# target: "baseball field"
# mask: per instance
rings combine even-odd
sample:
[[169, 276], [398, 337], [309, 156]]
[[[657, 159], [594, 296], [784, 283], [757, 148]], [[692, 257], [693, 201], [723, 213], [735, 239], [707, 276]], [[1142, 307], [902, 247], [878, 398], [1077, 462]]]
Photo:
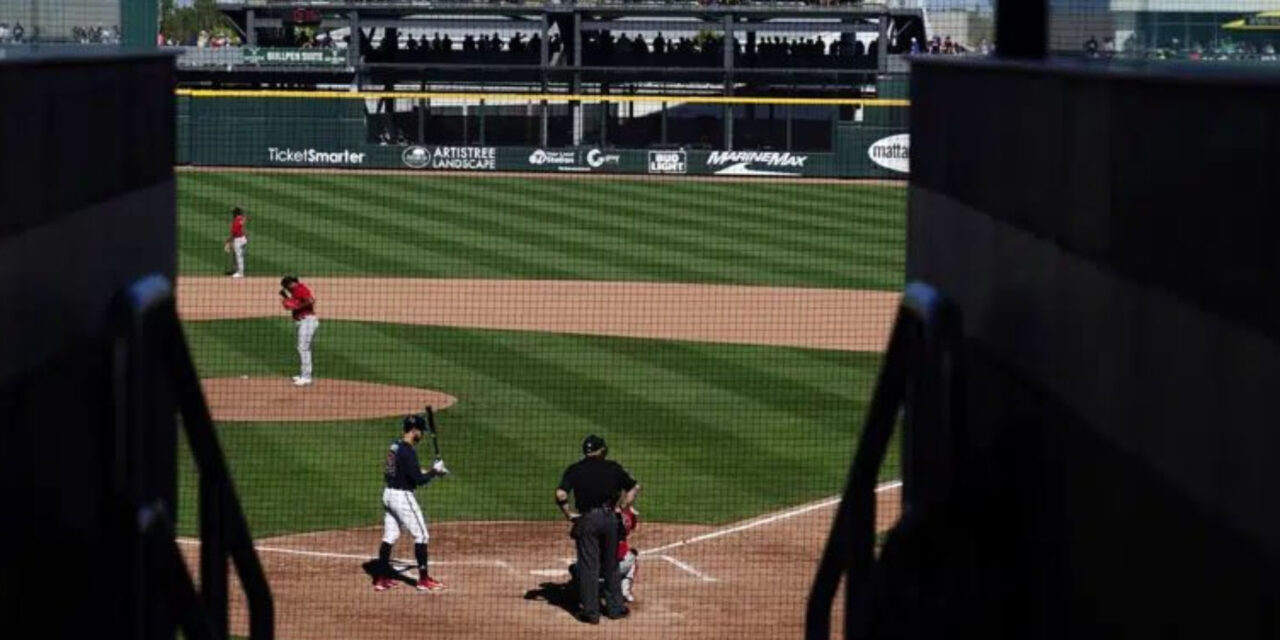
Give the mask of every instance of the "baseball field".
[[[781, 637], [800, 633], [805, 595], [865, 410], [903, 278], [906, 189], [894, 184], [609, 179], [214, 170], [179, 173], [180, 310], [235, 482], [276, 597], [280, 638], [393, 638], [413, 629], [462, 637], [585, 637], [601, 632], [574, 622], [561, 587], [573, 548], [551, 494], [587, 433], [604, 436], [611, 456], [639, 479], [641, 524], [632, 540], [643, 554], [632, 617], [619, 622], [634, 637]], [[399, 418], [429, 402], [439, 407], [440, 452], [453, 474], [417, 492], [430, 525], [432, 572], [451, 587], [442, 594], [421, 595], [408, 588], [375, 594], [361, 564], [374, 556], [382, 531], [381, 466], [388, 443], [399, 436]], [[295, 388], [288, 379], [299, 369], [293, 324], [275, 296], [281, 276], [293, 274], [313, 289], [320, 324], [313, 341], [316, 384]], [[233, 205], [248, 211], [246, 278], [230, 279], [224, 250]], [[195, 535], [194, 475], [184, 457], [180, 527], [183, 536]], [[895, 495], [891, 463], [881, 493], [889, 518]], [[405, 536], [394, 557], [411, 556]]]

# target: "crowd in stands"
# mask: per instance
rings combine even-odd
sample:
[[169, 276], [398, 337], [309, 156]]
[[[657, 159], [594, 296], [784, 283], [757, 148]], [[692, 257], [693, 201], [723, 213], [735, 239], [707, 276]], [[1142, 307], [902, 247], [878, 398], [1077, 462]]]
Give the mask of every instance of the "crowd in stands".
[[911, 38], [905, 53], [913, 55], [969, 55], [973, 54], [986, 55], [992, 53], [994, 49], [988, 40], [984, 38], [980, 39], [977, 45], [973, 47], [968, 47], [952, 39], [950, 35], [942, 37], [935, 36], [926, 43], [920, 43], [917, 38]]
[[200, 30], [199, 32], [189, 36], [184, 40], [163, 34], [157, 34], [157, 46], [180, 46], [204, 48], [215, 48], [239, 46], [241, 41], [238, 35], [227, 33], [212, 33], [206, 30]]
[[105, 27], [101, 25], [91, 27], [86, 27], [76, 26], [72, 27], [71, 34], [73, 41], [83, 44], [120, 44], [121, 40], [121, 33], [119, 27], [114, 26], [110, 27]]
[[80, 44], [120, 44], [122, 40], [122, 35], [118, 26], [104, 26], [100, 24], [95, 26], [72, 26], [70, 31], [57, 34], [52, 38], [41, 38], [34, 28], [29, 30], [19, 22], [14, 22], [11, 27], [7, 21], [0, 20], [0, 44], [15, 44], [27, 42], [51, 42], [63, 43], [70, 42]]
[[28, 35], [25, 29], [20, 22], [16, 22], [11, 28], [5, 21], [0, 21], [0, 44], [15, 43], [20, 43], [26, 41]]
[[[402, 38], [390, 30], [372, 43], [367, 37], [360, 44], [365, 62], [472, 63], [538, 64], [542, 43], [541, 37], [536, 33], [526, 38], [523, 33], [517, 33], [505, 41], [498, 33], [477, 35], [467, 34], [457, 43], [447, 34], [436, 33], [429, 39], [425, 33], [416, 39], [412, 35]], [[548, 41], [549, 55], [554, 58], [555, 54], [563, 50], [563, 43], [558, 35], [553, 35]]]
[[[526, 35], [517, 33], [505, 39], [497, 33], [475, 36], [468, 34], [460, 42], [441, 34], [402, 37], [389, 32], [371, 42], [362, 41], [362, 52], [366, 62], [473, 63], [537, 64], [539, 60], [542, 42], [539, 34]], [[670, 38], [658, 33], [649, 39], [639, 33], [633, 36], [603, 32], [585, 32], [582, 50], [584, 66], [623, 66], [720, 67], [724, 63], [724, 37], [710, 35]], [[820, 37], [798, 38], [733, 39], [735, 67], [792, 67], [855, 66], [858, 61], [873, 62], [878, 54], [876, 40], [869, 45], [855, 39], [833, 39], [829, 42]], [[548, 59], [554, 63], [558, 60], [567, 61], [567, 47], [559, 35], [553, 33], [548, 42]]]
[[1279, 60], [1274, 44], [1270, 42], [1238, 42], [1227, 40], [1205, 44], [1195, 41], [1187, 44], [1174, 37], [1166, 45], [1148, 47], [1140, 43], [1136, 35], [1131, 34], [1118, 49], [1113, 37], [1105, 37], [1100, 44], [1095, 36], [1091, 36], [1083, 43], [1083, 50], [1086, 56], [1094, 58], [1110, 58], [1115, 57], [1163, 60], [1205, 61], [1258, 61], [1273, 62]]

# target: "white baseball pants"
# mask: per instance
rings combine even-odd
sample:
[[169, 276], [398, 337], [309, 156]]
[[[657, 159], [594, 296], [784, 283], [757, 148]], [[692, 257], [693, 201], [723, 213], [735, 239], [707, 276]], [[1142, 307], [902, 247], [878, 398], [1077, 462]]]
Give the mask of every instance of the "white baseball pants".
[[318, 318], [314, 315], [310, 315], [296, 322], [297, 332], [297, 349], [300, 356], [301, 364], [300, 377], [307, 378], [312, 378], [312, 363], [311, 344], [313, 336], [318, 327]]
[[236, 265], [236, 273], [243, 276], [245, 269], [244, 263], [245, 249], [248, 241], [246, 236], [235, 237], [232, 242]]
[[383, 494], [384, 516], [384, 531], [383, 542], [393, 546], [398, 539], [402, 529], [407, 529], [412, 536], [415, 544], [427, 544], [429, 537], [424, 515], [412, 491], [385, 488]]

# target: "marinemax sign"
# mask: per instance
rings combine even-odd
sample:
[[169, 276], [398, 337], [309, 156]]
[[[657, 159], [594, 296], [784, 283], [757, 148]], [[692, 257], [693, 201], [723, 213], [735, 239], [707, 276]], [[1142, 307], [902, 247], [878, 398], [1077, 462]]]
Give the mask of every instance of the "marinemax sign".
[[402, 160], [405, 165], [415, 169], [474, 170], [488, 171], [497, 169], [497, 151], [495, 147], [458, 147], [448, 146], [426, 147], [414, 145], [406, 148], [402, 154]]
[[338, 165], [363, 165], [366, 157], [366, 153], [347, 150], [335, 151], [327, 151], [312, 149], [297, 150], [288, 148], [268, 147], [268, 158], [270, 163], [293, 164]]
[[868, 155], [873, 162], [882, 167], [898, 172], [909, 173], [910, 147], [910, 135], [905, 133], [886, 137], [876, 141], [868, 147]]
[[810, 156], [785, 152], [761, 151], [714, 151], [708, 157], [706, 163], [707, 167], [722, 167], [713, 172], [718, 175], [763, 176], [800, 176]]

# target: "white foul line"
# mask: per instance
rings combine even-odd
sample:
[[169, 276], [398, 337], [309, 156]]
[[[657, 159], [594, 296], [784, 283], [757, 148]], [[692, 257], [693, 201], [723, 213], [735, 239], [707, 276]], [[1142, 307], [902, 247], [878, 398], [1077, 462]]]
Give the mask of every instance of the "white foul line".
[[706, 582], [717, 582], [716, 578], [707, 575], [699, 571], [695, 568], [668, 555], [664, 555], [658, 556], [664, 560]]
[[[703, 534], [655, 548], [641, 551], [641, 555], [659, 554], [664, 551], [687, 545], [736, 533], [790, 518], [806, 513], [834, 505], [840, 502], [841, 497], [834, 497], [817, 503], [768, 516], [751, 520], [741, 524]], [[878, 493], [902, 487], [902, 481], [892, 481], [878, 485], [874, 491]]]
[[[254, 545], [257, 552], [264, 553], [274, 553], [290, 555], [336, 559], [363, 560], [371, 560], [371, 556], [363, 555], [333, 553]], [[515, 573], [510, 564], [502, 560], [437, 560], [430, 563], [434, 565], [455, 566], [483, 566], [500, 568]], [[391, 563], [406, 566], [416, 566], [416, 562], [411, 560], [393, 559]], [[176, 540], [180, 544], [199, 545], [201, 541], [192, 539], [180, 538]]]

